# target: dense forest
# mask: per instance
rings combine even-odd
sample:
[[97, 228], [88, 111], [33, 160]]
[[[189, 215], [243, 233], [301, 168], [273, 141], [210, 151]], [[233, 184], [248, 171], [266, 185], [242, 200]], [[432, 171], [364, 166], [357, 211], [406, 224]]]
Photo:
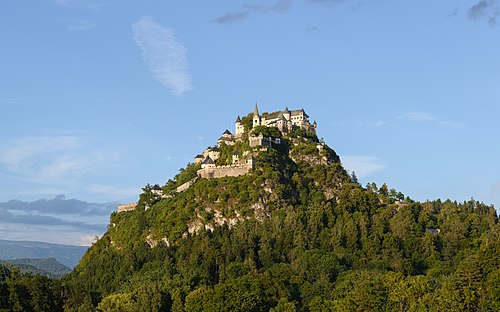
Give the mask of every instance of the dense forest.
[[57, 279], [51, 279], [45, 276], [38, 274], [34, 275], [29, 273], [23, 273], [18, 269], [8, 264], [0, 264], [0, 312], [15, 311], [34, 311], [39, 312], [52, 311], [54, 312], [63, 311], [62, 290], [60, 281]]
[[23, 273], [28, 273], [44, 275], [51, 278], [61, 278], [72, 270], [63, 265], [53, 258], [44, 259], [34, 258], [35, 259], [27, 258], [18, 259], [0, 260], [0, 264], [3, 264], [7, 266], [13, 266], [20, 270]]
[[[163, 197], [156, 195], [150, 185], [146, 186], [135, 211], [111, 214], [107, 233], [92, 246], [75, 269], [60, 282], [48, 281], [51, 295], [58, 296], [67, 311], [357, 311], [500, 311], [500, 226], [495, 208], [472, 199], [466, 202], [442, 201], [417, 202], [384, 184], [378, 187], [374, 182], [362, 187], [354, 174], [349, 174], [344, 170], [336, 153], [313, 134], [295, 131], [281, 138], [282, 144], [259, 150], [255, 157], [255, 169], [248, 175], [215, 179], [200, 179], [184, 192], [175, 194], [176, 187], [194, 177], [199, 166], [191, 163], [163, 186]], [[21, 310], [4, 302], [12, 303], [20, 294], [33, 301], [35, 291], [26, 286], [19, 295], [17, 285], [28, 285], [32, 276], [16, 277], [4, 273], [0, 290], [1, 308], [7, 311], [46, 311], [31, 304], [31, 309]], [[230, 155], [256, 151], [243, 142], [235, 145], [220, 146], [222, 163], [229, 160]], [[55, 298], [54, 307], [61, 307]], [[265, 135], [282, 136], [273, 132]], [[267, 129], [254, 129], [263, 133]]]

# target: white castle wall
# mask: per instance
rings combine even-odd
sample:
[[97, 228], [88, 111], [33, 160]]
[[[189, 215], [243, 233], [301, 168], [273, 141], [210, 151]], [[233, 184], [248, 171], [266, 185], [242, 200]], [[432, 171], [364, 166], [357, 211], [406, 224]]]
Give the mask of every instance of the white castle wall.
[[197, 171], [198, 176], [202, 178], [208, 178], [206, 179], [228, 177], [234, 177], [244, 175], [251, 171], [253, 168], [253, 164], [245, 164], [241, 165], [222, 166], [209, 168], [209, 167], [204, 168]]

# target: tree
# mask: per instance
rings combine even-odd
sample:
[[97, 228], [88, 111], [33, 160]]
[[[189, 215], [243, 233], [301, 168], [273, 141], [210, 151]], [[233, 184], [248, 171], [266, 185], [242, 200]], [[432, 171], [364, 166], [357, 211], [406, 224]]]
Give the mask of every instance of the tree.
[[386, 183], [383, 183], [383, 184], [378, 191], [380, 195], [387, 196], [389, 195], [388, 185], [387, 187]]
[[351, 176], [351, 180], [352, 182], [358, 184], [358, 182], [359, 184], [358, 179], [356, 175], [355, 171], [352, 171]]

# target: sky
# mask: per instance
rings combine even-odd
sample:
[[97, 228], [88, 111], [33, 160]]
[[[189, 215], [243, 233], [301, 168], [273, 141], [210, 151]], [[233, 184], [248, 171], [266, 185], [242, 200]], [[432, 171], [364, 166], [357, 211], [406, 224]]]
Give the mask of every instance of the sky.
[[399, 1], [395, 0], [253, 0], [246, 1], [133, 0], [12, 0], [0, 2], [0, 204], [0, 238], [86, 245], [104, 232], [114, 205], [136, 201], [142, 187], [149, 183], [163, 184], [209, 145], [213, 145], [226, 128], [233, 132], [235, 116], [249, 114], [257, 101], [261, 112], [303, 108], [318, 125], [318, 135], [339, 154], [346, 168], [356, 173], [361, 183], [384, 183], [416, 200], [450, 199], [460, 201], [473, 199], [500, 207], [500, 123], [500, 0]]

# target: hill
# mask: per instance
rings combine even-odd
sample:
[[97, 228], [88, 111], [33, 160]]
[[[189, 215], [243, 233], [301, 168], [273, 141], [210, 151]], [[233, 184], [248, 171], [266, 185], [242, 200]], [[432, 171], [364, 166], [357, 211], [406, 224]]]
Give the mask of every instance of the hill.
[[72, 271], [69, 268], [63, 265], [53, 258], [49, 258], [47, 259], [12, 259], [3, 261], [4, 263], [12, 265], [16, 267], [22, 271], [20, 272], [27, 272], [33, 274], [39, 274], [47, 276], [53, 278], [59, 278]]
[[70, 269], [74, 268], [80, 260], [88, 248], [89, 247], [81, 246], [65, 245], [31, 241], [18, 241], [0, 240], [0, 260], [23, 259], [46, 259], [53, 258]]
[[[234, 141], [221, 139], [217, 147], [207, 149], [202, 162], [190, 164], [162, 187], [146, 186], [134, 210], [111, 214], [108, 232], [85, 255], [77, 267], [63, 281], [67, 294], [65, 305], [67, 311], [128, 311], [458, 311], [499, 310], [500, 280], [500, 228], [495, 208], [473, 200], [459, 203], [448, 200], [419, 203], [384, 184], [380, 187], [373, 183], [363, 186], [344, 170], [335, 151], [318, 139], [314, 128], [304, 129], [291, 126], [285, 132], [271, 125], [280, 114], [260, 114], [256, 113], [238, 119], [245, 132]], [[234, 159], [244, 159], [253, 166], [251, 171], [212, 179], [209, 173], [225, 166], [237, 166]], [[251, 145], [260, 136], [260, 145]], [[270, 124], [259, 125], [264, 118]]]

